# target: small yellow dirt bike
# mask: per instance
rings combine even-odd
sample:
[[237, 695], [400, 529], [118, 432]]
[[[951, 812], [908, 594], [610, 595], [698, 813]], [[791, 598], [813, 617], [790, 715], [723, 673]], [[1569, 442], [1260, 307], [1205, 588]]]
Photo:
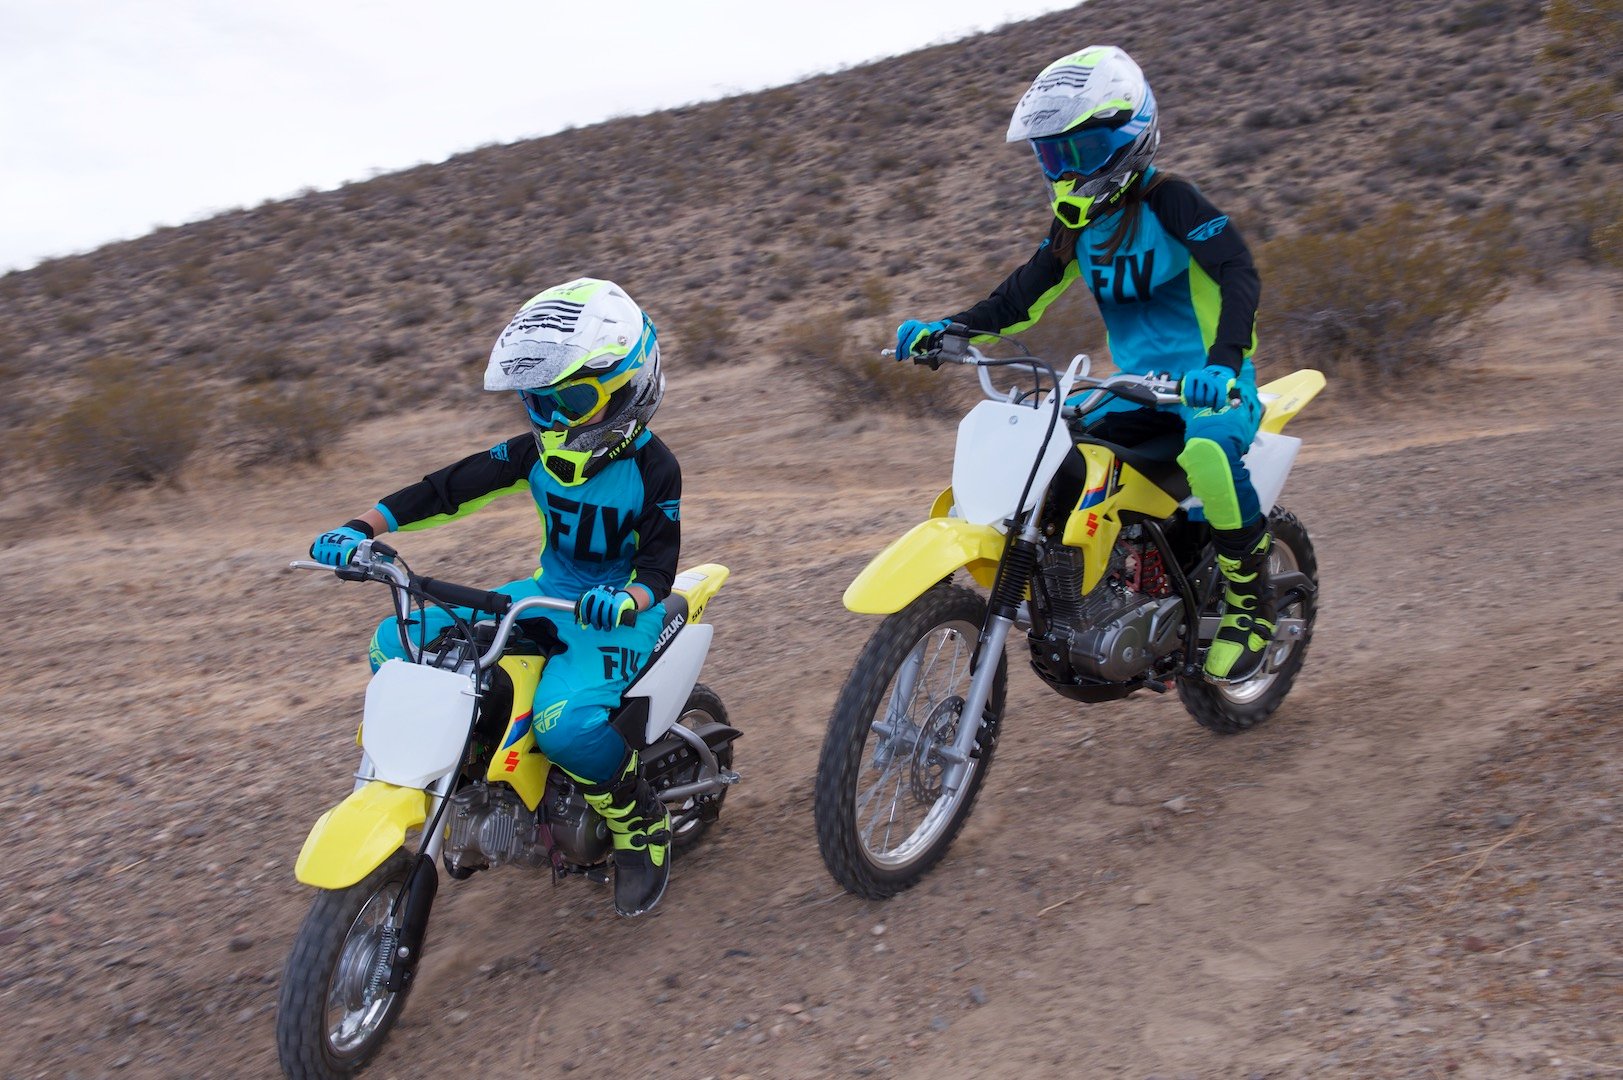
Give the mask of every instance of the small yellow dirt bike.
[[[1062, 375], [1038, 358], [992, 359], [951, 331], [917, 362], [975, 365], [986, 397], [960, 423], [951, 486], [936, 499], [927, 518], [876, 556], [845, 591], [844, 604], [852, 612], [886, 616], [863, 648], [835, 705], [821, 751], [814, 797], [819, 846], [829, 871], [849, 892], [884, 899], [914, 885], [942, 858], [967, 819], [993, 757], [1004, 716], [1007, 637], [1023, 630], [1032, 671], [1055, 692], [1079, 702], [1096, 703], [1173, 688], [1196, 721], [1217, 733], [1238, 733], [1270, 715], [1286, 697], [1305, 658], [1315, 620], [1316, 559], [1305, 527], [1276, 502], [1300, 443], [1280, 430], [1325, 384], [1321, 373], [1304, 369], [1260, 388], [1265, 416], [1246, 461], [1274, 537], [1269, 562], [1279, 626], [1260, 669], [1237, 683], [1207, 679], [1201, 665], [1219, 625], [1222, 589], [1208, 530], [1176, 459], [1183, 444], [1181, 431], [1165, 431], [1133, 446], [1106, 441], [1084, 418], [1112, 395], [1146, 407], [1177, 404], [1179, 387], [1171, 378], [1122, 374], [1088, 379], [1088, 357], [1076, 356]], [[999, 390], [990, 374], [999, 368], [1030, 374], [1035, 385]], [[962, 570], [990, 596], [952, 581]]]
[[[316, 821], [297, 859], [295, 876], [319, 890], [285, 963], [276, 1031], [281, 1065], [290, 1078], [352, 1077], [374, 1055], [401, 1012], [422, 952], [441, 862], [454, 880], [506, 863], [549, 870], [555, 883], [575, 874], [606, 883], [612, 853], [609, 832], [571, 779], [540, 752], [532, 730], [531, 702], [554, 638], [545, 620], [527, 621], [538, 608], [572, 612], [572, 603], [545, 597], [512, 598], [415, 575], [380, 540], [362, 542], [349, 566], [337, 569], [301, 560], [291, 565], [390, 585], [400, 626], [408, 626], [414, 609], [431, 602], [451, 610], [454, 624], [431, 642], [401, 641], [414, 661], [386, 660], [369, 682], [358, 740], [362, 752], [353, 793]], [[701, 622], [709, 600], [730, 575], [726, 567], [708, 563], [680, 574], [665, 605], [665, 620], [647, 661], [610, 721], [639, 752], [643, 774], [671, 811], [674, 850], [694, 847], [717, 817], [727, 790], [739, 777], [732, 769], [732, 742], [739, 736], [715, 693], [697, 681], [714, 629]]]

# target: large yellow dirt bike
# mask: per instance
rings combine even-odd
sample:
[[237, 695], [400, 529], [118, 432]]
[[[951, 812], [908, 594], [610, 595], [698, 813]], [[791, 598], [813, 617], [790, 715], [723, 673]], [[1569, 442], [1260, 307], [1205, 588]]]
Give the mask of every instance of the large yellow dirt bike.
[[[374, 1055], [402, 1010], [420, 959], [438, 880], [436, 860], [454, 880], [506, 863], [546, 870], [555, 882], [576, 875], [607, 883], [612, 851], [609, 832], [572, 780], [539, 752], [532, 728], [531, 704], [552, 638], [544, 621], [526, 622], [539, 608], [573, 612], [573, 604], [545, 597], [512, 598], [414, 575], [385, 543], [361, 543], [350, 566], [339, 569], [301, 560], [292, 566], [326, 571], [348, 580], [378, 580], [391, 586], [400, 626], [429, 601], [453, 611], [453, 625], [431, 642], [401, 642], [415, 662], [387, 659], [369, 682], [358, 740], [362, 752], [353, 793], [316, 821], [297, 859], [295, 876], [318, 891], [285, 965], [276, 1031], [281, 1065], [290, 1078], [350, 1077]], [[708, 563], [678, 575], [648, 663], [626, 691], [611, 722], [639, 753], [644, 774], [671, 812], [674, 850], [695, 846], [719, 813], [726, 790], [739, 779], [731, 767], [734, 729], [715, 693], [697, 681], [713, 632], [702, 615], [730, 572]]]
[[[1087, 356], [1076, 356], [1062, 374], [1038, 358], [992, 359], [952, 332], [918, 362], [975, 365], [985, 395], [959, 426], [951, 486], [936, 499], [928, 517], [877, 555], [843, 594], [849, 611], [885, 616], [859, 655], [832, 713], [817, 768], [815, 815], [820, 849], [831, 874], [852, 893], [881, 900], [912, 886], [941, 859], [969, 816], [994, 754], [1004, 716], [1007, 637], [1022, 630], [1033, 672], [1056, 693], [1083, 703], [1107, 702], [1141, 691], [1163, 693], [1173, 687], [1195, 721], [1220, 734], [1244, 731], [1273, 712], [1289, 692], [1308, 650], [1315, 615], [1316, 561], [1308, 534], [1296, 517], [1275, 504], [1300, 443], [1280, 430], [1325, 383], [1318, 371], [1302, 370], [1260, 388], [1265, 417], [1246, 461], [1274, 535], [1269, 567], [1280, 618], [1263, 664], [1250, 678], [1230, 683], [1207, 679], [1201, 665], [1219, 624], [1222, 589], [1209, 533], [1177, 460], [1182, 434], [1169, 431], [1133, 447], [1105, 441], [1083, 418], [1113, 395], [1142, 406], [1176, 405], [1179, 385], [1171, 379], [1123, 374], [1089, 379]], [[1023, 385], [999, 390], [991, 372], [1019, 372]], [[987, 593], [953, 582], [960, 570]]]

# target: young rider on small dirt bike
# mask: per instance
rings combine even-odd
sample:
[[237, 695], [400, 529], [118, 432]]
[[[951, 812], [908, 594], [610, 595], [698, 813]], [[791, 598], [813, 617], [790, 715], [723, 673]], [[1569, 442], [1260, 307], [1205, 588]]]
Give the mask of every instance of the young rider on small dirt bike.
[[1120, 48], [1098, 45], [1067, 55], [1044, 68], [1015, 108], [1007, 141], [1028, 140], [1042, 168], [1055, 218], [1035, 253], [986, 299], [959, 313], [931, 322], [908, 320], [898, 328], [896, 356], [900, 361], [932, 347], [951, 322], [979, 331], [1013, 333], [1031, 326], [1070, 283], [1083, 276], [1099, 305], [1116, 368], [1131, 374], [1163, 373], [1181, 380], [1181, 407], [1155, 411], [1115, 398], [1092, 413], [1090, 421], [1115, 412], [1098, 435], [1129, 444], [1173, 429], [1185, 440], [1178, 458], [1211, 529], [1226, 587], [1222, 626], [1207, 655], [1205, 671], [1212, 678], [1240, 682], [1259, 667], [1276, 627], [1267, 573], [1268, 527], [1242, 457], [1256, 435], [1263, 414], [1251, 359], [1260, 282], [1247, 247], [1234, 225], [1187, 181], [1157, 171], [1151, 164], [1160, 141], [1156, 101], [1138, 65]]
[[[528, 488], [546, 531], [535, 575], [498, 587], [512, 600], [541, 595], [574, 602], [574, 618], [543, 611], [536, 616], [556, 635], [533, 701], [533, 734], [542, 754], [575, 778], [612, 833], [616, 910], [627, 917], [647, 912], [661, 899], [670, 874], [670, 817], [639, 771], [637, 755], [609, 722], [609, 713], [652, 652], [678, 564], [681, 475], [674, 455], [647, 427], [665, 391], [654, 324], [620, 287], [609, 281], [582, 278], [544, 291], [524, 304], [495, 342], [485, 375], [486, 390], [517, 391], [529, 416], [530, 430], [456, 462], [386, 497], [355, 519], [316, 538], [311, 556], [327, 566], [345, 567], [360, 543], [386, 531], [421, 529], [467, 515], [499, 496]], [[406, 658], [396, 617], [380, 624], [369, 650], [374, 671], [390, 658]], [[435, 607], [407, 631], [418, 649], [452, 624], [451, 616]], [[627, 620], [627, 613], [652, 610], [651, 616]]]

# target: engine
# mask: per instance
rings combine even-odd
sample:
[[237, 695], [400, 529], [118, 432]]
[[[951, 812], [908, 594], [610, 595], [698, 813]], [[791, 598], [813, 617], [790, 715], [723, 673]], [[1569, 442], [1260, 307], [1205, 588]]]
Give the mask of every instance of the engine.
[[1090, 594], [1082, 596], [1082, 552], [1057, 544], [1047, 550], [1040, 568], [1050, 605], [1048, 634], [1031, 639], [1034, 666], [1048, 682], [1073, 683], [1080, 680], [1122, 683], [1139, 677], [1180, 646], [1184, 603], [1174, 592], [1156, 547], [1145, 543], [1129, 527], [1114, 548], [1109, 566]]
[[546, 866], [550, 860], [547, 832], [569, 862], [591, 866], [609, 856], [610, 843], [605, 825], [573, 786], [561, 780], [553, 769], [543, 801], [544, 821], [527, 808], [512, 789], [505, 786], [469, 785], [452, 794], [447, 812], [446, 863], [454, 871], [482, 869], [513, 862], [531, 866]]

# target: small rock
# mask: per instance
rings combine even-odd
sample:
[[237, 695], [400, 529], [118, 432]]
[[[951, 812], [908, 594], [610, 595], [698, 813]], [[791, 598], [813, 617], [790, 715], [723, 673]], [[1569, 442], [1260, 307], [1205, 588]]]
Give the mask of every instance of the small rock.
[[872, 926], [870, 933], [874, 936], [883, 936], [886, 932], [886, 925], [883, 923], [877, 923]]
[[665, 986], [672, 989], [679, 988], [681, 984], [680, 976], [676, 973], [670, 973], [665, 976], [663, 981]]
[[738, 948], [730, 948], [724, 951], [724, 958], [747, 958], [753, 955], [749, 950]]
[[246, 951], [252, 947], [254, 943], [253, 939], [246, 936], [234, 936], [228, 940], [228, 950], [232, 952], [242, 952]]
[[1493, 816], [1492, 821], [1495, 827], [1502, 829], [1508, 829], [1514, 826], [1519, 819], [1518, 815], [1510, 813], [1500, 813]]
[[1146, 906], [1154, 903], [1154, 897], [1152, 892], [1145, 888], [1141, 888], [1134, 891], [1131, 898], [1133, 906]]
[[181, 833], [182, 837], [190, 839], [198, 839], [208, 835], [209, 831], [207, 827], [201, 824], [194, 823], [186, 825], [182, 828]]
[[1161, 807], [1175, 814], [1191, 813], [1192, 809], [1188, 806], [1189, 801], [1187, 796], [1179, 795], [1162, 803]]
[[1488, 942], [1477, 936], [1473, 935], [1469, 935], [1462, 940], [1461, 945], [1464, 950], [1468, 952], [1480, 953], [1485, 951], [1490, 947]]
[[932, 1030], [939, 1033], [947, 1031], [950, 1026], [950, 1021], [945, 1017], [937, 1015], [932, 1017], [930, 1024]]
[[803, 1006], [796, 1003], [787, 1003], [779, 1007], [781, 1012], [791, 1015], [797, 1015], [803, 1011]]
[[971, 987], [969, 991], [969, 997], [972, 1003], [978, 1006], [987, 1004], [988, 996], [985, 991], [981, 986], [976, 985]]
[[449, 1011], [446, 1015], [446, 1019], [448, 1023], [454, 1026], [458, 1026], [469, 1020], [471, 1015], [468, 1010], [458, 1009]]
[[887, 946], [882, 942], [878, 942], [873, 946], [873, 950], [876, 954], [880, 954], [888, 952]]
[[245, 1007], [237, 1012], [235, 1019], [239, 1025], [251, 1023], [254, 1018], [256, 1010], [252, 1007]]
[[1108, 801], [1111, 805], [1124, 806], [1130, 806], [1136, 804], [1136, 796], [1132, 789], [1124, 786], [1113, 789], [1108, 797]]

